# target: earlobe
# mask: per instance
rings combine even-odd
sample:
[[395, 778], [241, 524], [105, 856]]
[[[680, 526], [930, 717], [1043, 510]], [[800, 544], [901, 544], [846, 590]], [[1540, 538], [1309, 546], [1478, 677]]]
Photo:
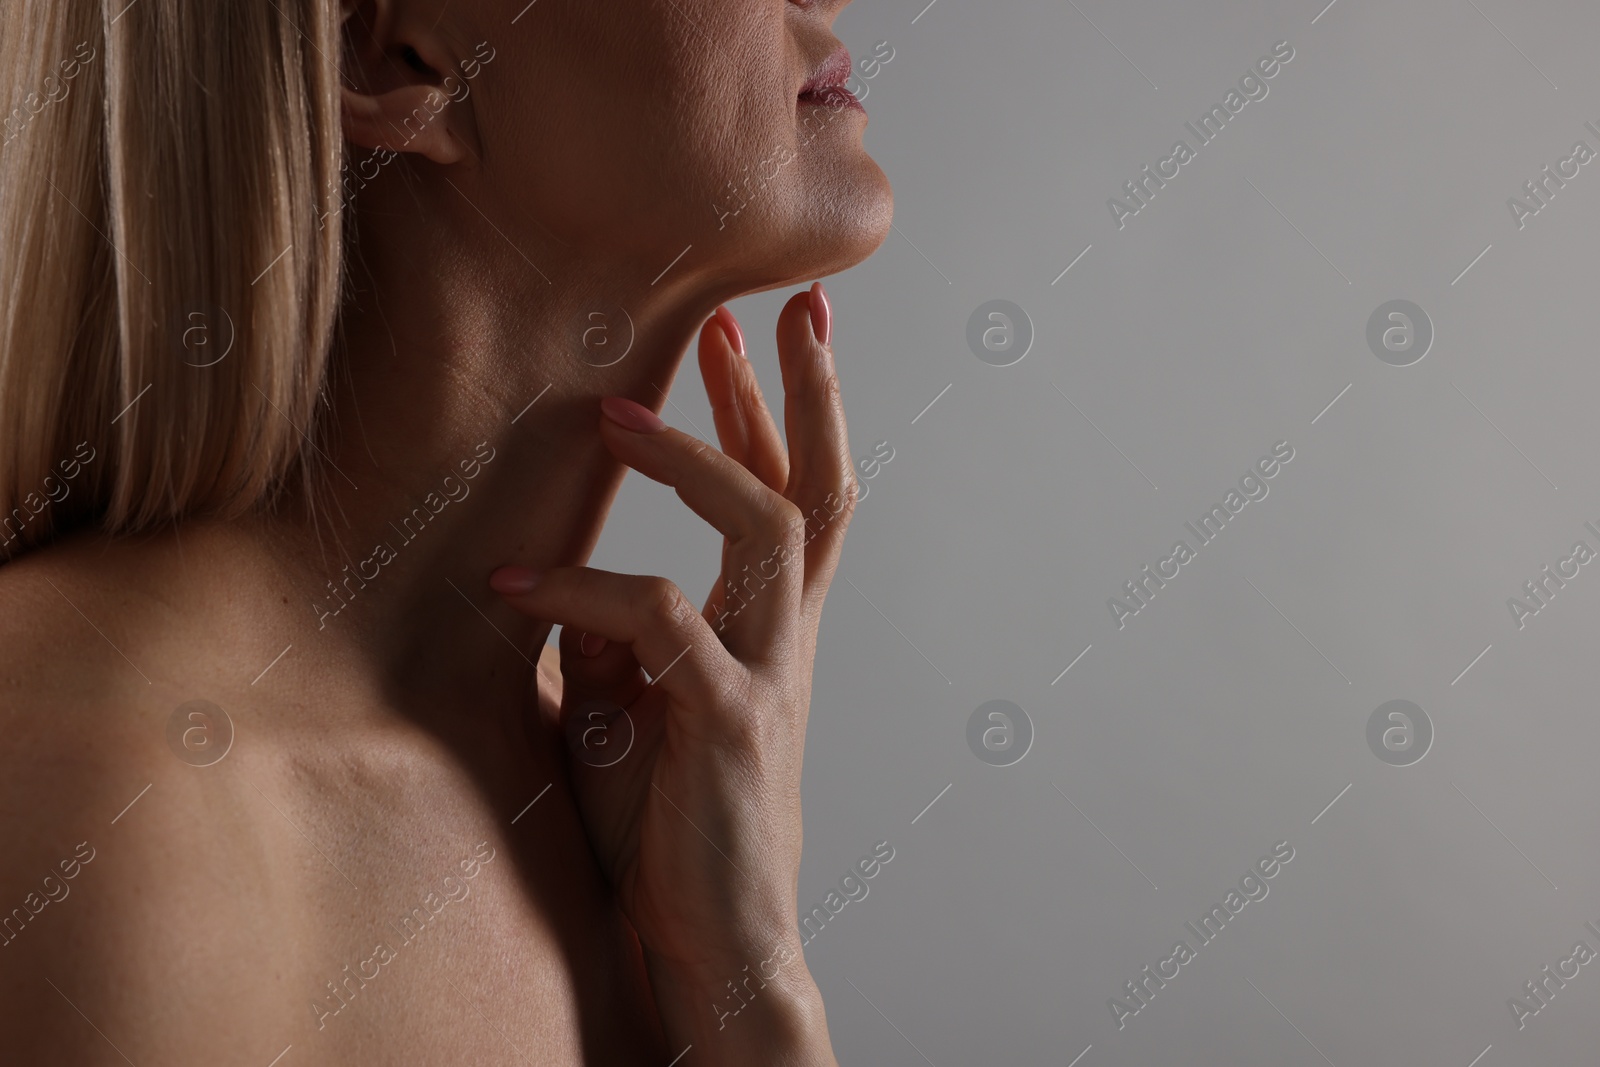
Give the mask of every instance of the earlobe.
[[417, 154], [443, 166], [458, 163], [467, 155], [464, 146], [451, 128], [451, 98], [441, 90], [430, 86], [408, 85], [377, 94], [361, 93], [342, 87], [342, 125], [345, 138], [359, 147]]

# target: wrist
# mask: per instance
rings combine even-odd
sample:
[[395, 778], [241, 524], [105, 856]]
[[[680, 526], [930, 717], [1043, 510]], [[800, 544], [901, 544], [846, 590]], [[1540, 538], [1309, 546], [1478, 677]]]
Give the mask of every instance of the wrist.
[[675, 1053], [692, 1043], [697, 1064], [756, 1064], [790, 1067], [835, 1067], [821, 995], [805, 964], [797, 938], [792, 933], [761, 948], [690, 966], [645, 954], [660, 1014]]

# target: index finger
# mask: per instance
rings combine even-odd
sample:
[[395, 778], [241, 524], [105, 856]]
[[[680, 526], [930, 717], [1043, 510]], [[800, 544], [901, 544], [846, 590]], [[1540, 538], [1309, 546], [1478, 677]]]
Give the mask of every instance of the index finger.
[[699, 341], [699, 365], [722, 449], [728, 456], [746, 467], [774, 491], [781, 492], [789, 477], [789, 461], [784, 443], [766, 406], [752, 365], [746, 354], [742, 333], [730, 310], [721, 305], [702, 328]]
[[787, 655], [795, 629], [801, 625], [805, 533], [799, 509], [742, 465], [703, 442], [654, 420], [630, 425], [629, 400], [614, 397], [602, 399], [602, 438], [615, 456], [646, 477], [674, 488], [682, 501], [725, 536], [722, 579], [726, 598], [735, 601], [716, 620], [718, 633], [724, 635], [728, 649], [745, 662], [771, 662]]

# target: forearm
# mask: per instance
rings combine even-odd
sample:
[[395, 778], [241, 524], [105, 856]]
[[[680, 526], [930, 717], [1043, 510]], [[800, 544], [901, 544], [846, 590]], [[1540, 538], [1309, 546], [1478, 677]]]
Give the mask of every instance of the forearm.
[[747, 959], [732, 958], [721, 965], [706, 964], [691, 968], [646, 954], [646, 962], [661, 1019], [674, 1055], [692, 1046], [683, 1066], [704, 1067], [837, 1067], [829, 1036], [821, 996], [806, 967], [794, 934], [763, 949], [750, 951]]

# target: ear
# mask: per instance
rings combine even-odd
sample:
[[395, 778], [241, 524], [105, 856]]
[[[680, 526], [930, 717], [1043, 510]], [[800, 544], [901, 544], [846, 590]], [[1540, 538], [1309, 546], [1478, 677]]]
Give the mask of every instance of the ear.
[[442, 165], [456, 164], [472, 152], [467, 142], [475, 128], [466, 102], [472, 91], [440, 37], [390, 0], [359, 0], [345, 5], [345, 55], [351, 77], [341, 85], [342, 129], [346, 140], [359, 147], [416, 154]]
[[415, 153], [441, 165], [455, 164], [467, 156], [467, 150], [452, 130], [449, 109], [456, 106], [445, 92], [434, 87], [414, 86], [378, 94], [365, 94], [343, 87], [342, 92], [342, 126], [345, 139], [363, 148]]

